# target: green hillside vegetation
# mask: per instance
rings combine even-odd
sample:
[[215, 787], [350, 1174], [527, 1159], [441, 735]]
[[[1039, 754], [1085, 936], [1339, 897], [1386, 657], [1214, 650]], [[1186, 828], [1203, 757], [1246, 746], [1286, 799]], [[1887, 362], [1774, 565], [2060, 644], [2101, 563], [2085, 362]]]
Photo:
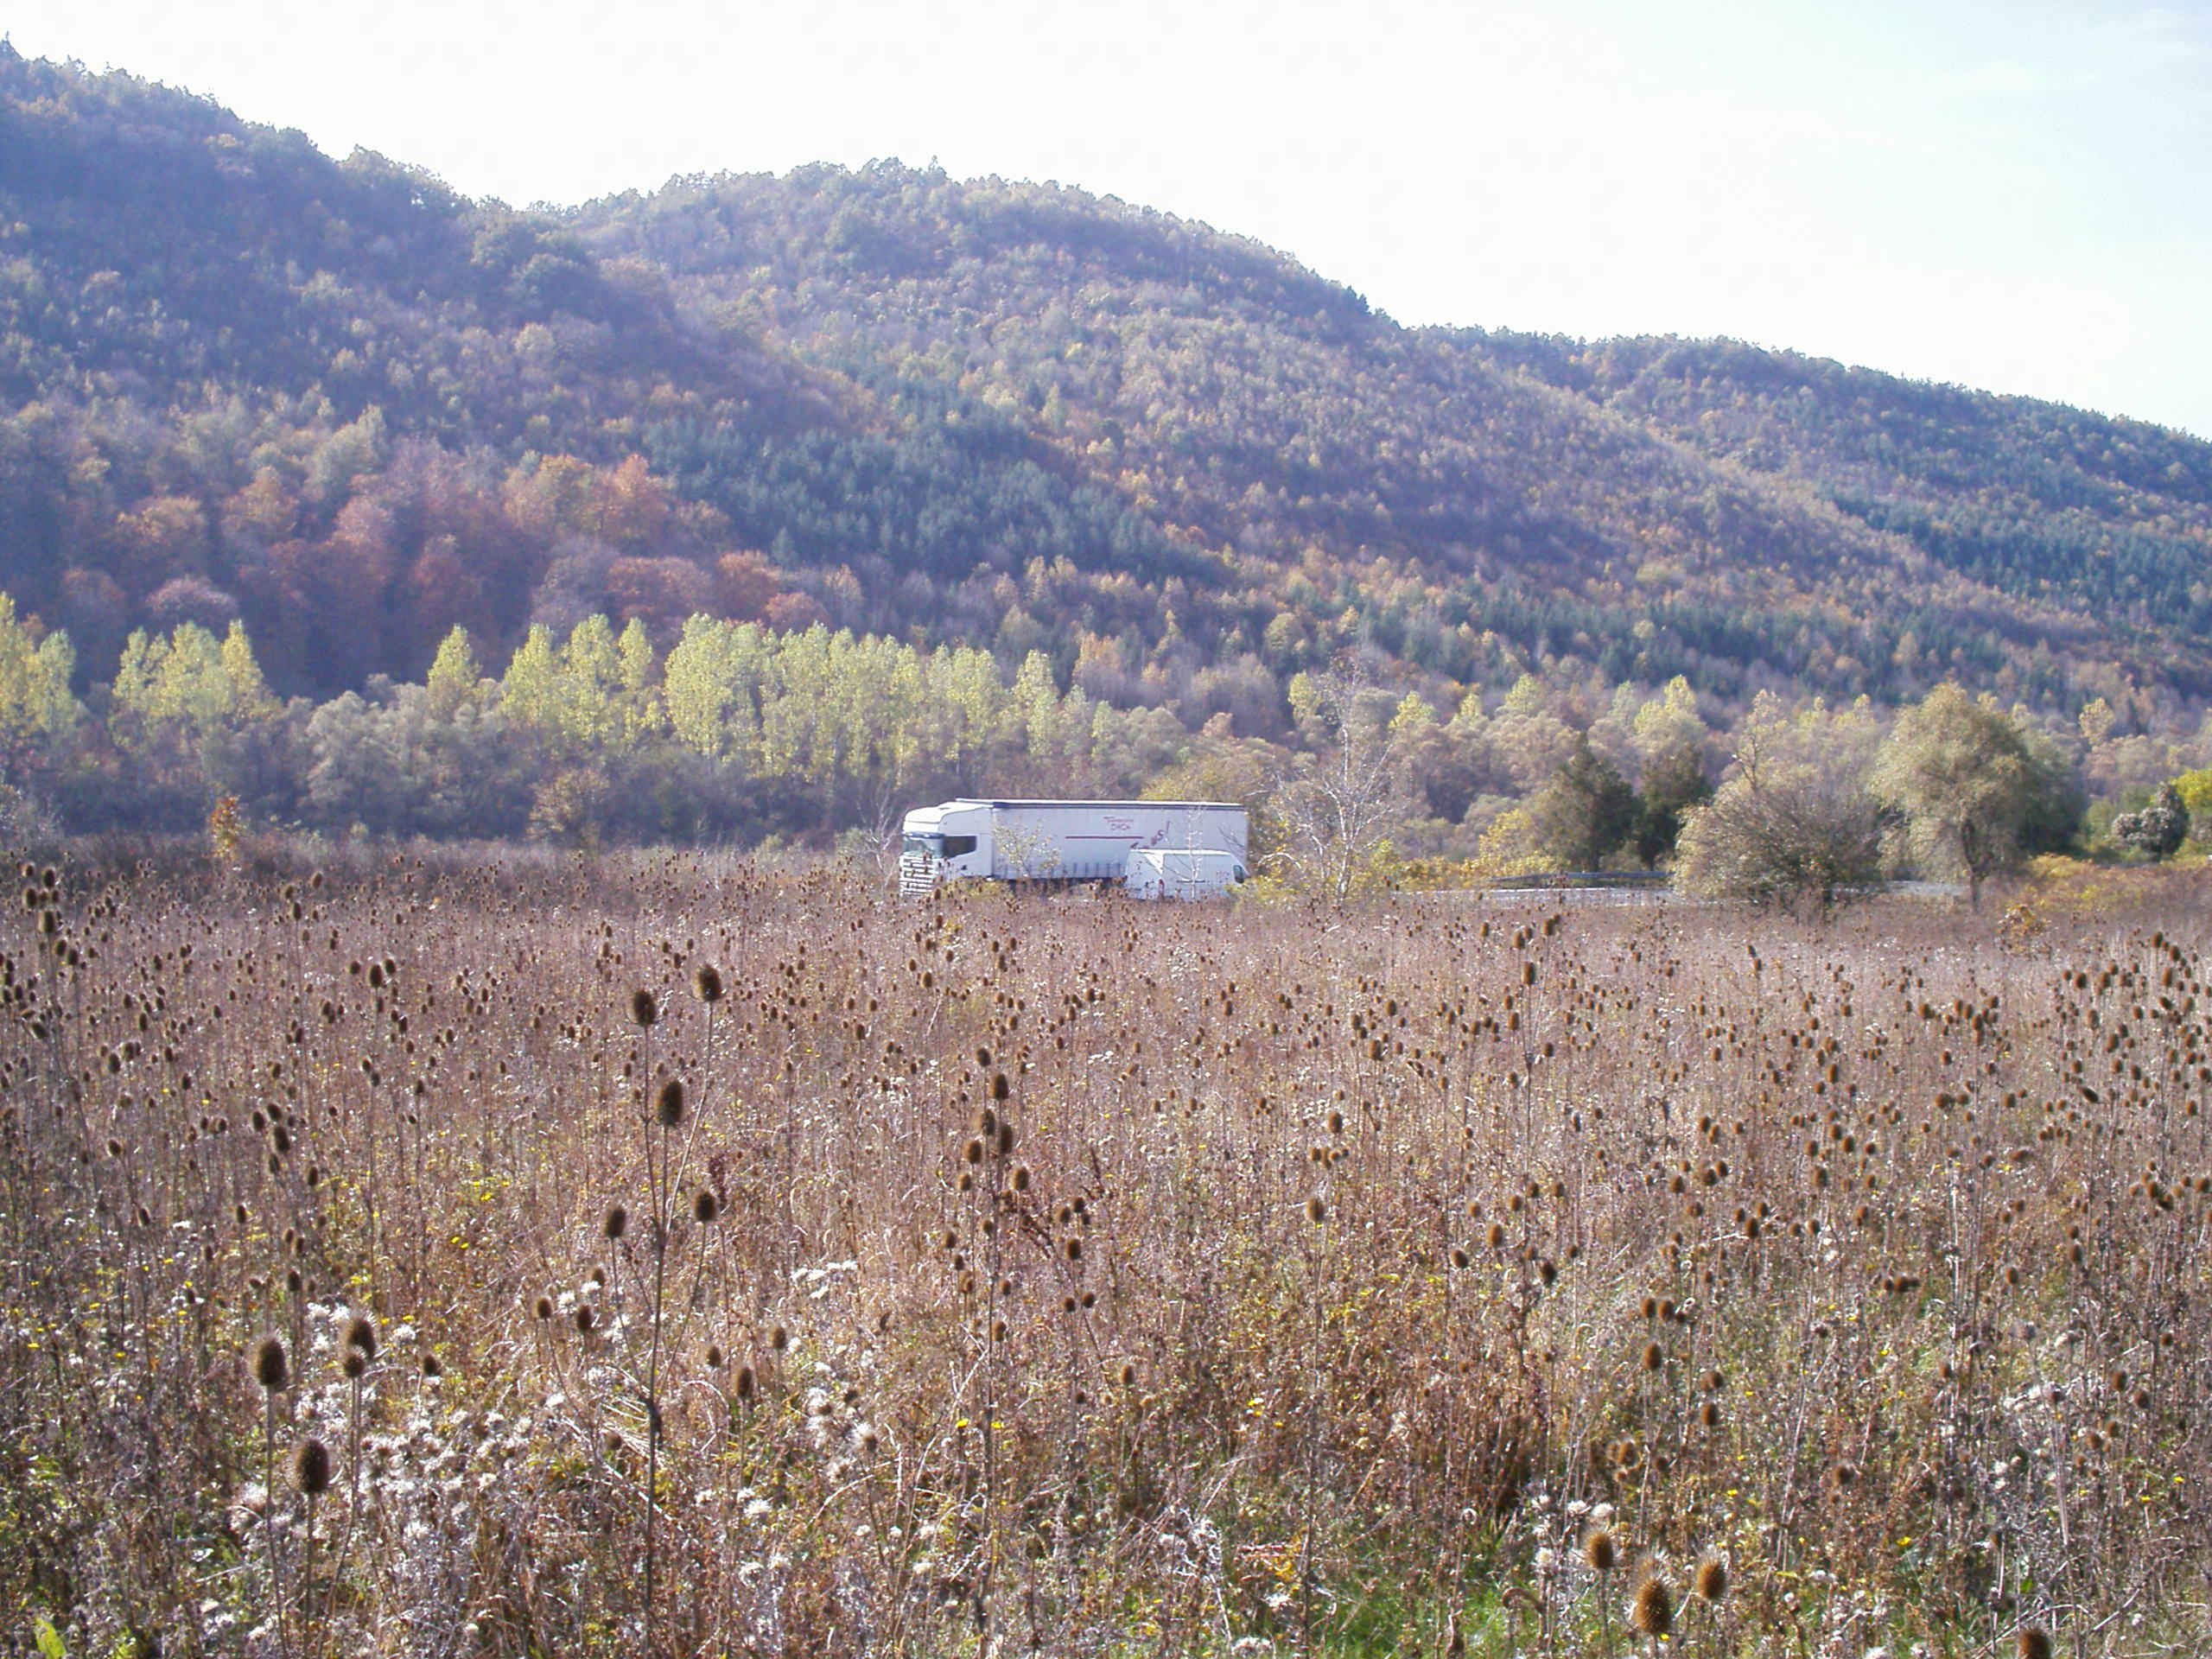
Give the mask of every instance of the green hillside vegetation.
[[[1219, 578], [1179, 620], [1217, 659], [1245, 655], [1281, 674], [1362, 642], [1418, 673], [1503, 688], [1529, 664], [1569, 660], [1617, 680], [1689, 675], [1700, 688], [1734, 696], [1766, 677], [1841, 694], [1909, 692], [1915, 670], [2025, 676], [2056, 693], [2064, 675], [2034, 652], [2052, 621], [1936, 571], [1911, 545], [1796, 492], [1777, 490], [1517, 372], [1451, 335], [1404, 329], [1260, 247], [1121, 204], [993, 180], [967, 184], [887, 165], [864, 171], [678, 181], [654, 196], [592, 204], [574, 217], [595, 247], [667, 270], [678, 291], [747, 319], [793, 353], [825, 365], [890, 364], [904, 379], [947, 383], [1016, 417], [1181, 540], [1217, 553]], [[663, 452], [680, 476], [699, 480], [683, 451]], [[1158, 645], [1140, 632], [1124, 654]], [[710, 477], [694, 486], [724, 501]]]
[[1474, 336], [1503, 359], [1716, 457], [1758, 473], [1807, 482], [1844, 512], [1908, 538], [1944, 567], [2007, 594], [2107, 617], [2126, 637], [2150, 639], [2161, 628], [2199, 637], [2212, 620], [2212, 592], [2202, 573], [2212, 537], [2212, 449], [2175, 431], [2027, 399], [1923, 384], [1729, 341], [1616, 340], [1591, 344], [1520, 336]]
[[[47, 688], [19, 696], [10, 776], [27, 807], [69, 825], [192, 826], [226, 793], [264, 820], [392, 833], [676, 836], [880, 830], [906, 792], [945, 787], [1137, 789], [1165, 773], [1282, 785], [1364, 723], [1389, 729], [1400, 852], [1504, 856], [1560, 766], [1591, 763], [1694, 804], [1758, 695], [1902, 707], [1945, 681], [1993, 693], [2078, 760], [2110, 817], [2201, 765], [2212, 447], [2167, 430], [1714, 342], [1573, 340], [1400, 327], [1351, 291], [1256, 244], [1106, 197], [883, 165], [689, 180], [559, 213], [467, 201], [423, 173], [365, 152], [340, 162], [185, 92], [0, 51], [0, 580]], [[786, 658], [810, 710], [862, 710], [823, 760], [682, 738], [675, 714], [704, 640], [746, 657], [750, 717], [764, 731]], [[569, 742], [516, 699], [531, 663], [573, 658], [634, 703], [632, 727]], [[217, 721], [148, 717], [152, 686], [228, 650], [253, 681]], [[963, 747], [898, 729], [897, 677], [965, 696]], [[1315, 719], [1314, 684], [1351, 685], [1351, 725]], [[66, 658], [67, 719], [48, 682]]]

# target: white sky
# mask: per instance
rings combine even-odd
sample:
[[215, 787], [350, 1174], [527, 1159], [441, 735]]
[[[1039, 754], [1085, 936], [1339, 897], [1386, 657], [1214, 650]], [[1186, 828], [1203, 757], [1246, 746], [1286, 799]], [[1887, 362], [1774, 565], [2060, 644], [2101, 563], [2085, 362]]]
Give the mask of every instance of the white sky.
[[2212, 434], [2212, 0], [2161, 5], [2080, 0], [1519, 0], [1022, 4], [1008, 0], [822, 0], [772, 6], [745, 0], [398, 0], [345, 7], [263, 0], [13, 0], [0, 20], [19, 52], [114, 67], [213, 96], [251, 120], [299, 128], [334, 155], [359, 144], [432, 169], [467, 194], [569, 203], [695, 171], [781, 171], [805, 161], [932, 160], [955, 174], [1058, 180], [1255, 236], [1360, 291], [1398, 319], [1575, 334], [1724, 334], [1923, 377], [2058, 399]]

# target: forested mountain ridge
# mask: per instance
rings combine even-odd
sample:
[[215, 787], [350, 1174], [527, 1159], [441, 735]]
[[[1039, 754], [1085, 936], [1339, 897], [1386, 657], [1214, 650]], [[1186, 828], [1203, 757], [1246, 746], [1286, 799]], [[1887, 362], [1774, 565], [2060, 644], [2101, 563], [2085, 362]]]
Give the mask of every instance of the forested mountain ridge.
[[426, 175], [370, 155], [340, 162], [182, 92], [0, 54], [0, 584], [78, 645], [80, 679], [104, 678], [129, 629], [243, 619], [275, 688], [327, 696], [381, 674], [418, 678], [456, 623], [496, 665], [536, 620], [562, 631], [593, 612], [641, 620], [664, 646], [691, 613], [991, 647], [1007, 675], [1034, 650], [1098, 699], [1285, 735], [1287, 677], [1352, 646], [1440, 703], [1539, 671], [1557, 683], [1689, 681], [1722, 708], [1763, 685], [1902, 699], [1949, 673], [2064, 712], [2095, 695], [2177, 704], [2212, 688], [2202, 634], [2212, 447], [2161, 429], [1711, 342], [1580, 342], [1398, 327], [1350, 291], [1252, 242], [1082, 192], [881, 166], [691, 180], [556, 213], [467, 202]]
[[590, 205], [575, 217], [595, 245], [669, 269], [680, 291], [734, 308], [810, 360], [891, 360], [1020, 414], [1177, 533], [1235, 560], [1238, 588], [1221, 638], [1277, 670], [1309, 662], [1355, 632], [1414, 667], [1456, 682], [1508, 681], [1527, 663], [1577, 655], [1614, 679], [1688, 674], [1713, 690], [1738, 690], [1753, 667], [1836, 691], [1892, 688], [1897, 645], [1916, 629], [1930, 659], [1987, 676], [2073, 626], [1945, 576], [1912, 548], [1797, 490], [1776, 489], [1433, 331], [1408, 331], [1255, 245], [1110, 201], [993, 181], [967, 183], [887, 166], [859, 172], [678, 181], [655, 195]]
[[1909, 537], [1938, 562], [2008, 594], [2053, 598], [2109, 614], [2141, 631], [2164, 625], [2201, 636], [2212, 615], [2203, 562], [2212, 545], [2212, 446], [2171, 429], [2030, 399], [1928, 384], [1731, 342], [1624, 338], [1592, 343], [1470, 331], [1471, 346], [1709, 454], [1761, 473], [1806, 480], [1846, 512]]

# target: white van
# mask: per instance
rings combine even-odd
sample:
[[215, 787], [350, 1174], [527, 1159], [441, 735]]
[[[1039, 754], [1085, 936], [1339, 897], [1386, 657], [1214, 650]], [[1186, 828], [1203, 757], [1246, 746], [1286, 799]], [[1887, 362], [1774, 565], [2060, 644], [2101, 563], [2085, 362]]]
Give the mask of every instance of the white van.
[[1140, 848], [1129, 852], [1124, 881], [1129, 897], [1142, 899], [1204, 899], [1224, 897], [1249, 878], [1242, 855], [1226, 851]]

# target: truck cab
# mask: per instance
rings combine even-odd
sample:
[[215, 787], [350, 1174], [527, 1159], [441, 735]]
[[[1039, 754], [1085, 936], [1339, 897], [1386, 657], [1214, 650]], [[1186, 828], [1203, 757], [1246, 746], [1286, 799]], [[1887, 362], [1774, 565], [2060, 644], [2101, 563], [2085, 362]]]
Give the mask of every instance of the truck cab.
[[988, 876], [992, 869], [992, 815], [988, 804], [957, 802], [911, 811], [906, 817], [899, 862], [900, 891], [907, 896], [924, 895], [947, 880]]

